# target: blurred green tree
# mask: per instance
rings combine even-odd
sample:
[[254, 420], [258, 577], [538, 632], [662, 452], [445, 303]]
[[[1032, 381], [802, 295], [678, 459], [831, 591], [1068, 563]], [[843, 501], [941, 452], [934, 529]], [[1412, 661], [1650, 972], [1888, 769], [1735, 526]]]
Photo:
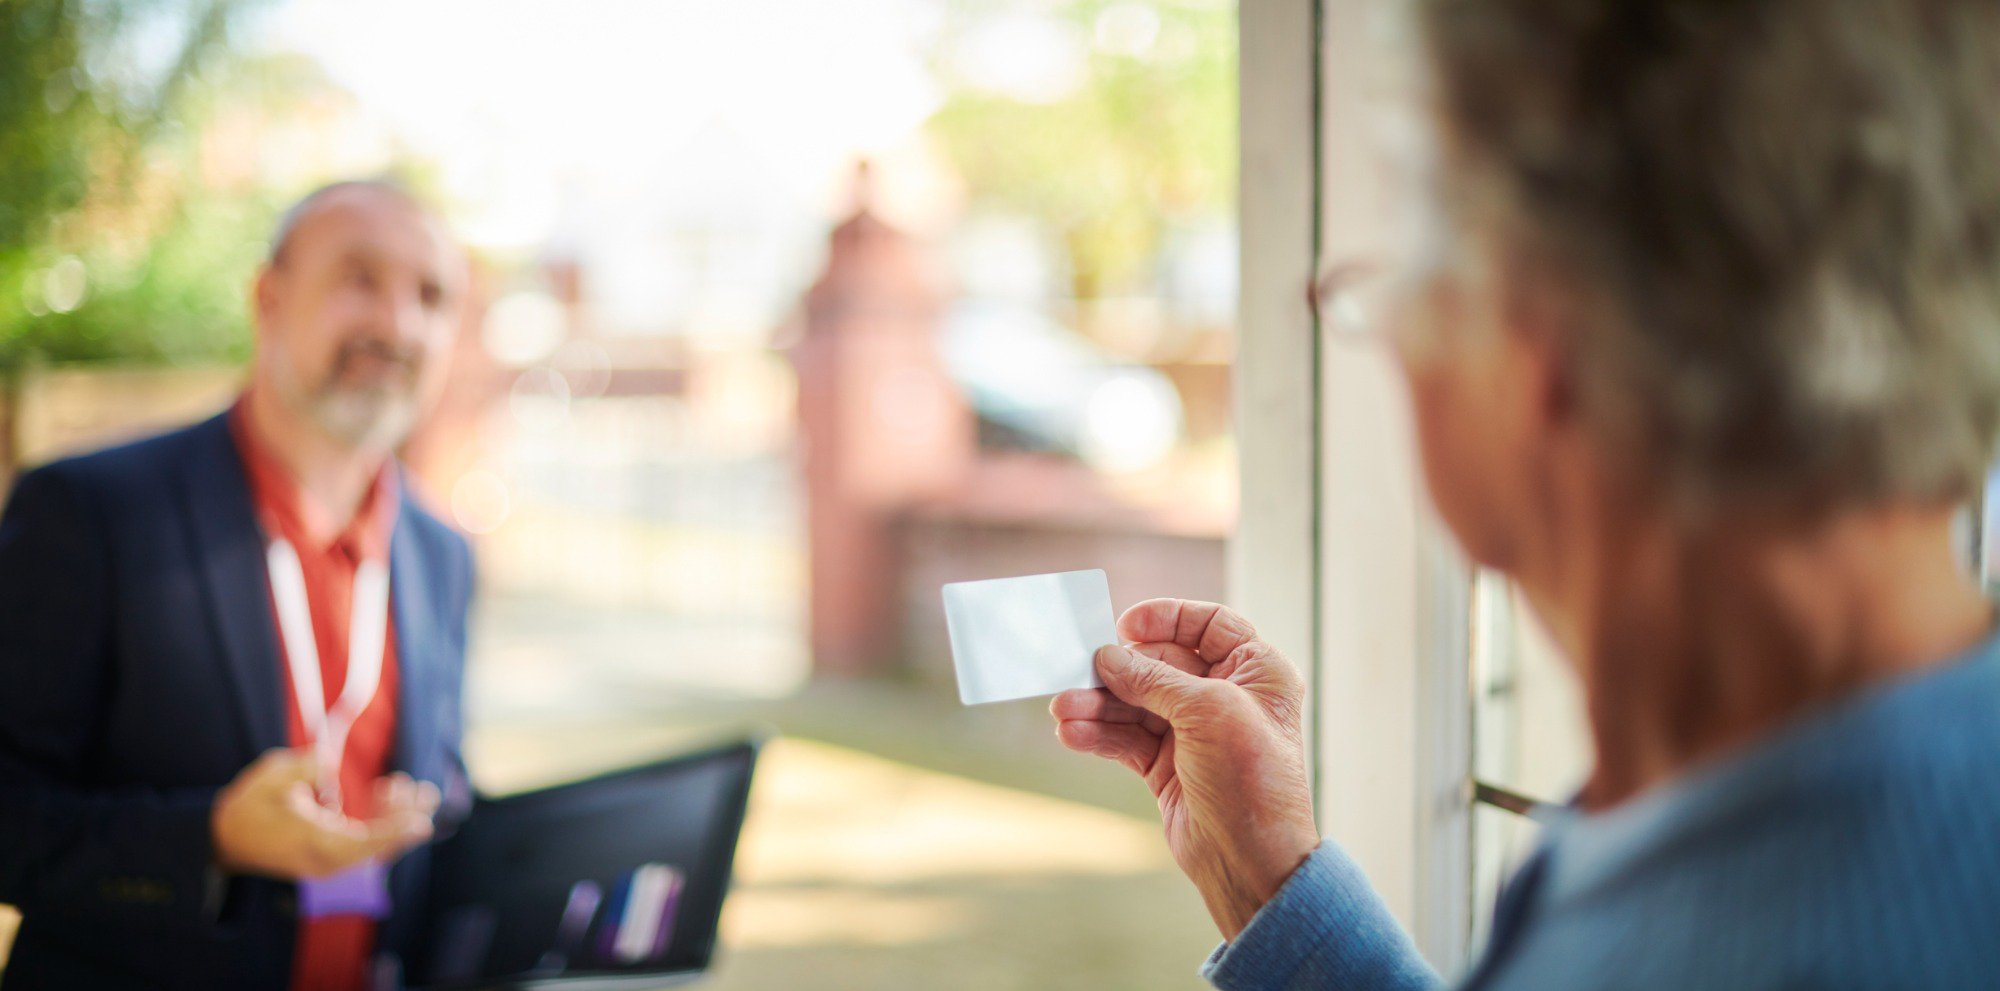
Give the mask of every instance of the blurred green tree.
[[210, 360], [238, 355], [245, 346], [241, 311], [244, 231], [262, 223], [258, 208], [216, 196], [187, 174], [197, 129], [189, 121], [213, 103], [199, 82], [224, 54], [229, 25], [245, 0], [0, 0], [0, 372], [38, 361], [143, 361]]
[[947, 98], [928, 126], [971, 189], [974, 208], [1034, 217], [1055, 232], [1066, 252], [1073, 295], [1082, 300], [1143, 289], [1164, 235], [1175, 223], [1208, 221], [1233, 212], [1236, 165], [1236, 24], [1234, 4], [1217, 0], [1074, 0], [1058, 4], [1024, 4], [1016, 0], [960, 0], [948, 6], [938, 70], [949, 86]]

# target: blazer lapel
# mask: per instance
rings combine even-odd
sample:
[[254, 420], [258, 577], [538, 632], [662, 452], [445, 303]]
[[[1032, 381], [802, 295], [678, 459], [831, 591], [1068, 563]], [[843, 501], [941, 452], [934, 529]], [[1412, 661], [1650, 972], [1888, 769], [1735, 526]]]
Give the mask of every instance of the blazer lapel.
[[281, 660], [270, 606], [264, 535], [258, 526], [247, 479], [223, 414], [199, 426], [192, 432], [193, 450], [182, 476], [184, 505], [193, 537], [192, 552], [198, 563], [223, 664], [235, 696], [244, 742], [251, 756], [287, 743], [284, 690], [279, 671]]
[[441, 785], [445, 769], [436, 765], [439, 727], [436, 707], [444, 696], [434, 682], [440, 675], [440, 665], [435, 655], [440, 646], [434, 587], [425, 568], [417, 538], [409, 523], [414, 511], [404, 495], [390, 549], [391, 595], [398, 670], [397, 738], [393, 765], [415, 777]]
[[[257, 523], [248, 481], [224, 415], [200, 425], [192, 433], [193, 451], [182, 477], [182, 496], [222, 664], [234, 696], [248, 755], [287, 744], [285, 688], [280, 670], [282, 659], [270, 605], [265, 536]], [[434, 655], [440, 646], [436, 604], [420, 548], [408, 522], [413, 511], [404, 495], [390, 551], [392, 626], [397, 652], [399, 692], [394, 767], [441, 785], [445, 769], [435, 765], [438, 745], [439, 662]]]

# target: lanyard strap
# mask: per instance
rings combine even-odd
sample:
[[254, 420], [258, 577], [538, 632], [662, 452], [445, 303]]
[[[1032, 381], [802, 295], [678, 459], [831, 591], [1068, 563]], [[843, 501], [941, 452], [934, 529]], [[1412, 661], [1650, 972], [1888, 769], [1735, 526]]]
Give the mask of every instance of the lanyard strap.
[[366, 558], [356, 567], [348, 643], [349, 657], [345, 681], [340, 697], [328, 707], [302, 564], [290, 543], [279, 538], [270, 544], [267, 557], [271, 586], [292, 685], [306, 735], [318, 758], [321, 798], [337, 810], [340, 804], [339, 774], [348, 736], [355, 722], [376, 695], [381, 678], [387, 636], [389, 575], [384, 563]]

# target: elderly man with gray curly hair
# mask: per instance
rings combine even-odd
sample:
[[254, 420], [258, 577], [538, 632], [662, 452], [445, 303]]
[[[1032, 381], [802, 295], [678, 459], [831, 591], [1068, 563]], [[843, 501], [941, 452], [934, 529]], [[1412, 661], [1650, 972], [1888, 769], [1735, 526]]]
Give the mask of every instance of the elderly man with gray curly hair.
[[[1419, 0], [1433, 81], [1442, 202], [1456, 232], [1449, 258], [1408, 280], [1389, 330], [1410, 386], [1423, 464], [1437, 509], [1474, 560], [1515, 580], [1581, 675], [1595, 750], [1594, 769], [1572, 805], [1502, 892], [1484, 955], [1460, 986], [1484, 990], [2000, 988], [2000, 644], [1993, 607], [1954, 553], [1953, 514], [1976, 490], [2000, 435], [2000, 4], [1990, 0]], [[1097, 663], [1107, 689], [1061, 694], [1052, 705], [1061, 741], [1140, 772], [1158, 798], [1171, 847], [1227, 939], [1203, 971], [1220, 988], [1418, 989], [1440, 986], [1352, 861], [1317, 834], [1304, 771], [1299, 673], [1238, 614], [1212, 604], [1157, 599], [1132, 608]]]

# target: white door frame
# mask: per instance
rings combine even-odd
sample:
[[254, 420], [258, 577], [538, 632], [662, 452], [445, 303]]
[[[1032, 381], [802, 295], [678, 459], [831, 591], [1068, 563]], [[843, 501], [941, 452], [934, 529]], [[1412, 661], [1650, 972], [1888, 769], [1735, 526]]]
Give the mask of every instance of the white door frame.
[[1384, 350], [1318, 336], [1304, 290], [1321, 262], [1368, 255], [1383, 243], [1385, 188], [1359, 121], [1374, 84], [1380, 37], [1369, 30], [1380, 0], [1243, 0], [1240, 10], [1241, 296], [1235, 398], [1243, 509], [1230, 555], [1230, 597], [1309, 674], [1316, 802], [1320, 827], [1357, 859], [1432, 962], [1448, 973], [1464, 967], [1471, 930], [1470, 697], [1468, 575], [1422, 498], [1398, 371]]

